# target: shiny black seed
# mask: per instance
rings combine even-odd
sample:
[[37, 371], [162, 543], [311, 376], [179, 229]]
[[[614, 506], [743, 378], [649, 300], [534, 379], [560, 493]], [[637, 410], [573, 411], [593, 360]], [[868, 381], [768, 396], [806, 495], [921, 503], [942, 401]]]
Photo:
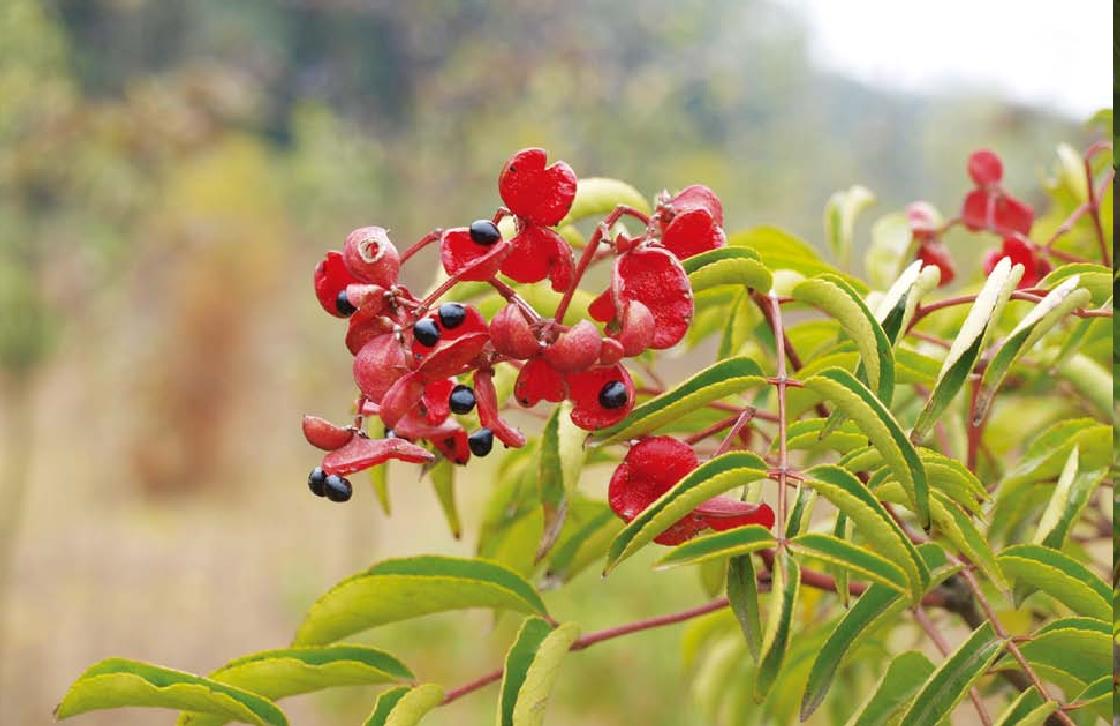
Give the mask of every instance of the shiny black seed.
[[483, 457], [490, 453], [493, 445], [493, 434], [488, 428], [481, 428], [468, 436], [468, 444], [471, 451], [476, 456]]
[[468, 414], [474, 408], [476, 401], [474, 390], [470, 387], [465, 385], [456, 385], [452, 390], [449, 397], [449, 405], [451, 412], [460, 415]]
[[445, 329], [452, 329], [458, 327], [465, 321], [466, 315], [466, 310], [463, 305], [456, 303], [447, 303], [440, 306], [438, 310], [438, 315], [440, 322]]
[[336, 307], [339, 313], [344, 316], [350, 316], [358, 309], [350, 303], [345, 289], [339, 291], [338, 295], [336, 297]]
[[308, 484], [310, 491], [320, 498], [325, 495], [324, 485], [327, 477], [321, 467], [316, 467], [310, 471], [308, 478]]
[[487, 246], [493, 245], [501, 239], [501, 235], [496, 225], [489, 220], [477, 220], [470, 225], [469, 232], [472, 239], [476, 244]]
[[343, 502], [349, 500], [352, 495], [352, 486], [348, 479], [334, 475], [330, 475], [325, 478], [324, 485], [324, 492], [326, 497], [330, 500], [336, 502]]
[[599, 394], [598, 399], [601, 406], [607, 409], [615, 409], [623, 407], [627, 402], [628, 399], [625, 385], [620, 381], [611, 381], [604, 385]]
[[435, 345], [440, 340], [440, 332], [435, 322], [429, 318], [425, 318], [415, 323], [413, 327], [413, 332], [415, 339], [423, 345], [430, 347]]

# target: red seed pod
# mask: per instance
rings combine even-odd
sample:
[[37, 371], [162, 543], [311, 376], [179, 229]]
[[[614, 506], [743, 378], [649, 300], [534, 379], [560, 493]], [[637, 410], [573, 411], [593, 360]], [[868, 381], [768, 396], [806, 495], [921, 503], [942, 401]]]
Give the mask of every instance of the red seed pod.
[[656, 322], [654, 316], [646, 306], [637, 300], [627, 302], [625, 312], [620, 323], [620, 329], [616, 339], [621, 343], [625, 356], [630, 357], [639, 355], [653, 343], [656, 329]]
[[722, 203], [717, 196], [709, 187], [699, 184], [695, 184], [686, 187], [667, 201], [662, 215], [667, 222], [677, 216], [696, 210], [702, 210], [707, 212], [713, 220], [716, 226], [722, 227], [724, 220]]
[[984, 149], [974, 152], [969, 156], [967, 166], [968, 174], [978, 187], [997, 185], [1002, 180], [1003, 172], [1002, 162], [999, 156], [990, 150]]
[[481, 425], [488, 429], [509, 448], [519, 448], [524, 446], [526, 440], [523, 434], [500, 418], [498, 411], [499, 404], [492, 378], [494, 372], [488, 368], [476, 370], [473, 377], [477, 408]]
[[440, 244], [440, 254], [441, 262], [446, 273], [453, 276], [470, 267], [469, 271], [462, 274], [460, 279], [464, 281], [484, 281], [494, 276], [511, 248], [508, 241], [500, 240], [490, 245], [482, 245], [475, 242], [468, 228], [454, 228], [443, 231]]
[[1023, 266], [1024, 272], [1017, 286], [1020, 289], [1035, 287], [1038, 283], [1050, 270], [1049, 262], [1039, 256], [1028, 243], [1018, 238], [1009, 236], [1004, 239], [1001, 248], [989, 252], [984, 258], [983, 267], [986, 275], [990, 275], [999, 261], [1005, 257], [1009, 258], [1012, 264]]
[[411, 440], [428, 440], [448, 459], [457, 464], [466, 464], [470, 457], [470, 452], [467, 442], [467, 433], [455, 418], [449, 418], [436, 425], [429, 424], [425, 417], [416, 411], [411, 411], [394, 426], [395, 435]]
[[468, 463], [471, 454], [468, 442], [468, 436], [465, 430], [460, 426], [455, 430], [446, 436], [430, 439], [443, 456], [455, 464], [464, 465]]
[[571, 419], [580, 429], [594, 431], [608, 427], [620, 421], [632, 410], [634, 402], [634, 385], [626, 369], [621, 363], [610, 366], [598, 366], [566, 376], [569, 398], [573, 404]]
[[582, 320], [567, 331], [560, 334], [557, 340], [544, 350], [543, 356], [553, 368], [562, 373], [570, 373], [586, 369], [593, 365], [599, 357], [601, 342], [598, 330], [594, 324], [587, 320]]
[[540, 351], [541, 345], [534, 333], [530, 323], [517, 305], [511, 303], [502, 309], [492, 320], [490, 324], [490, 330], [491, 340], [496, 351], [503, 355], [519, 359], [526, 359], [535, 355]]
[[1029, 234], [1033, 224], [1034, 214], [1031, 206], [1009, 195], [1004, 194], [996, 198], [993, 216], [996, 231], [1002, 234], [1010, 232], [1017, 232], [1025, 236]]
[[434, 455], [422, 448], [400, 438], [380, 439], [371, 439], [364, 436], [355, 436], [343, 447], [329, 453], [323, 458], [321, 466], [326, 474], [344, 476], [367, 469], [391, 459], [415, 463], [426, 463], [434, 461]]
[[329, 251], [317, 265], [314, 271], [314, 284], [316, 296], [320, 304], [326, 312], [336, 317], [346, 317], [338, 308], [338, 295], [350, 285], [359, 281], [348, 271], [344, 262], [342, 253], [335, 251]]
[[573, 169], [562, 160], [546, 166], [547, 152], [540, 148], [528, 148], [519, 151], [512, 156], [501, 170], [498, 181], [499, 193], [506, 206], [518, 217], [540, 226], [552, 226], [560, 222], [570, 209], [576, 193], [578, 181]]
[[414, 335], [411, 350], [415, 360], [422, 360], [441, 346], [464, 337], [480, 334], [489, 335], [489, 327], [480, 311], [472, 306], [455, 303], [445, 303], [424, 317], [417, 320], [413, 326]]
[[679, 259], [684, 259], [704, 252], [723, 247], [726, 242], [724, 231], [715, 221], [707, 209], [693, 209], [675, 216], [669, 224], [665, 226], [661, 239], [661, 244]]
[[476, 367], [489, 342], [489, 335], [485, 333], [471, 333], [439, 345], [419, 362], [417, 371], [425, 382], [432, 381], [462, 374]]
[[345, 265], [351, 274], [359, 280], [387, 288], [395, 284], [399, 276], [400, 262], [398, 251], [389, 238], [385, 229], [374, 226], [355, 229], [347, 236], [343, 253]]
[[567, 394], [567, 386], [564, 376], [551, 366], [547, 361], [540, 357], [536, 357], [527, 361], [520, 371], [514, 387], [514, 396], [522, 407], [531, 407], [542, 401], [558, 402], [563, 401]]
[[348, 443], [355, 433], [351, 428], [338, 426], [320, 417], [305, 415], [302, 421], [302, 429], [308, 443], [317, 448], [329, 451], [337, 449]]
[[692, 318], [694, 306], [691, 288], [686, 273], [675, 256], [666, 250], [652, 246], [642, 246], [623, 254], [616, 259], [612, 282], [616, 310], [619, 301], [637, 300], [646, 306], [654, 317], [656, 324], [653, 340], [649, 347], [656, 349], [664, 349], [672, 347], [684, 337]]
[[994, 209], [995, 196], [992, 192], [977, 189], [971, 192], [965, 197], [960, 216], [963, 224], [971, 231], [978, 231], [990, 228], [992, 224], [992, 216]]
[[939, 287], [949, 285], [955, 277], [955, 267], [950, 252], [944, 243], [936, 241], [920, 244], [915, 257], [922, 262], [922, 266], [935, 266], [940, 270], [940, 276]]
[[611, 338], [604, 338], [602, 342], [598, 361], [599, 365], [612, 365], [620, 361], [626, 354], [622, 343], [615, 339]]
[[386, 315], [372, 307], [360, 308], [350, 317], [345, 342], [347, 347], [351, 354], [356, 356], [367, 343], [375, 338], [392, 332], [393, 328], [392, 314]]
[[510, 242], [511, 250], [501, 264], [501, 272], [515, 281], [522, 283], [534, 283], [548, 278], [553, 289], [559, 291], [565, 290], [570, 286], [574, 270], [574, 257], [570, 245], [556, 232], [549, 228], [531, 224], [526, 226]]
[[614, 320], [617, 313], [613, 298], [612, 290], [608, 289], [595, 298], [592, 302], [588, 304], [588, 312], [592, 319], [605, 323]]
[[381, 314], [386, 308], [385, 289], [380, 286], [366, 283], [352, 283], [345, 288], [347, 301], [355, 308], [359, 310], [365, 308], [371, 314]]
[[775, 522], [774, 511], [766, 504], [753, 504], [726, 496], [717, 496], [702, 503], [692, 513], [703, 522], [706, 527], [720, 531], [755, 524], [760, 525], [768, 529], [772, 528]]
[[451, 391], [457, 383], [454, 378], [445, 378], [426, 384], [421, 398], [421, 402], [426, 420], [433, 425], [443, 422], [450, 416], [449, 398]]
[[424, 383], [419, 373], [414, 371], [406, 374], [397, 379], [381, 398], [379, 414], [386, 428], [395, 428], [399, 421], [418, 405], [423, 394]]
[[403, 346], [394, 334], [382, 334], [373, 338], [363, 346], [354, 359], [352, 369], [354, 380], [365, 398], [376, 403], [380, 402], [388, 389], [409, 370], [407, 357]]

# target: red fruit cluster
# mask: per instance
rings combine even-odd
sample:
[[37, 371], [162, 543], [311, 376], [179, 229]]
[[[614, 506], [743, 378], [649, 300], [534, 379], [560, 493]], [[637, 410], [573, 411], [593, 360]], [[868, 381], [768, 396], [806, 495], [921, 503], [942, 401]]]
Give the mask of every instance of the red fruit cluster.
[[988, 251], [983, 261], [983, 267], [985, 275], [990, 275], [999, 261], [1005, 257], [1010, 258], [1011, 263], [1024, 266], [1024, 273], [1019, 282], [1017, 288], [1034, 288], [1051, 270], [1051, 266], [1047, 259], [1038, 254], [1027, 240], [1014, 236], [1004, 237], [1001, 248]]
[[975, 189], [966, 196], [961, 212], [961, 221], [971, 231], [987, 230], [1003, 235], [1014, 233], [1028, 236], [1035, 216], [1031, 207], [1008, 193], [1002, 186], [1003, 166], [1000, 157], [990, 150], [979, 150], [970, 155], [968, 162], [968, 173], [975, 185]]

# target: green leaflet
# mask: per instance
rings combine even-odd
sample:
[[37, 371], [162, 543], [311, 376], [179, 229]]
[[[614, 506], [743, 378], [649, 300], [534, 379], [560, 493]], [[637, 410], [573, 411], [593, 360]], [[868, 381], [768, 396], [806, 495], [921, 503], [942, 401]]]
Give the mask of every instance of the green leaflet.
[[[323, 647], [277, 649], [259, 652], [230, 661], [210, 674], [212, 680], [254, 693], [271, 700], [334, 687], [378, 684], [412, 680], [413, 674], [405, 665], [388, 653], [371, 647], [354, 645], [336, 645]], [[181, 726], [219, 726], [229, 721], [225, 718], [209, 714], [183, 713], [177, 722]]]
[[132, 707], [161, 708], [197, 712], [229, 720], [261, 726], [287, 726], [287, 718], [272, 702], [255, 694], [213, 680], [151, 664], [120, 658], [109, 658], [90, 667], [72, 684], [55, 710], [55, 718], [64, 719], [95, 710]]
[[1112, 427], [1091, 418], [1062, 419], [1043, 431], [1031, 440], [1022, 458], [1005, 477], [1000, 487], [1001, 493], [1004, 487], [1022, 482], [1037, 481], [1059, 476], [1074, 445], [1080, 448], [1079, 464], [1082, 469], [1095, 469], [1108, 466], [1112, 457]]
[[1044, 592], [1078, 613], [1102, 620], [1109, 620], [1112, 616], [1112, 591], [1098, 576], [1076, 560], [1056, 550], [1033, 544], [1021, 544], [1005, 548], [997, 558], [1005, 574], [1014, 581], [1024, 583]]
[[919, 415], [910, 436], [915, 443], [921, 441], [964, 385], [978, 358], [1002, 310], [1022, 275], [1022, 267], [1017, 265], [1012, 267], [1010, 259], [1005, 257], [997, 263], [971, 308], [945, 358], [937, 381], [925, 406]]
[[770, 271], [759, 259], [758, 254], [749, 248], [737, 247], [724, 247], [698, 254], [682, 261], [682, 265], [687, 273], [694, 293], [723, 285], [743, 286], [764, 293], [770, 290], [772, 280]]
[[[978, 512], [982, 502], [990, 498], [980, 481], [960, 462], [931, 449], [920, 447], [917, 452], [926, 474], [927, 481], [931, 489], [940, 491], [968, 511]], [[871, 446], [862, 449], [852, 450], [841, 460], [840, 465], [852, 472], [866, 471], [871, 472], [883, 466], [882, 455]]]
[[525, 620], [514, 643], [507, 653], [498, 707], [497, 726], [538, 726], [543, 723], [545, 705], [563, 659], [580, 634], [576, 623], [567, 623], [554, 628], [546, 621], [535, 616]]
[[[846, 568], [840, 567], [831, 567], [827, 570], [832, 573], [835, 581], [837, 596], [845, 610], [849, 607], [851, 599], [848, 572]], [[833, 530], [833, 536], [844, 540], [848, 540], [848, 517], [842, 512], [838, 511], [836, 515]]]
[[833, 193], [826, 203], [824, 215], [825, 236], [837, 259], [847, 262], [853, 242], [855, 220], [862, 211], [875, 202], [875, 196], [868, 188], [857, 184], [846, 190]]
[[1077, 696], [1074, 700], [1085, 705], [1083, 707], [1091, 710], [1106, 721], [1113, 717], [1114, 684], [1112, 675], [1110, 674], [1087, 685]]
[[460, 517], [455, 497], [455, 466], [450, 460], [441, 459], [427, 470], [442, 511], [448, 524], [450, 532], [455, 539], [460, 539], [462, 529]]
[[894, 367], [892, 345], [879, 323], [858, 293], [842, 279], [833, 275], [823, 275], [800, 283], [793, 289], [793, 296], [796, 300], [816, 307], [837, 320], [846, 334], [857, 346], [870, 387], [882, 401], [890, 401], [894, 383]]
[[623, 523], [604, 502], [580, 497], [573, 501], [565, 526], [557, 543], [548, 558], [548, 568], [544, 577], [545, 586], [567, 582], [605, 554], [610, 543], [622, 528]]
[[766, 695], [781, 669], [789, 643], [794, 610], [800, 587], [800, 569], [791, 554], [786, 549], [779, 549], [776, 554], [771, 572], [771, 591], [768, 604], [768, 615], [761, 648], [762, 653], [754, 686], [755, 701], [759, 701]]
[[[845, 453], [867, 445], [867, 436], [861, 432], [853, 422], [845, 422], [826, 433], [825, 427], [828, 420], [817, 418], [794, 421], [787, 427], [787, 448], [792, 449], [810, 449], [825, 448]], [[770, 451], [777, 450], [779, 442], [774, 440]]]
[[1102, 416], [1111, 418], [1114, 403], [1113, 398], [1113, 377], [1110, 370], [1088, 356], [1081, 354], [1073, 354], [1056, 366], [1055, 371], [1058, 375], [1070, 383], [1077, 392], [1095, 407]]
[[690, 565], [708, 561], [748, 554], [775, 546], [776, 541], [770, 531], [759, 525], [750, 525], [717, 532], [700, 536], [673, 548], [657, 562], [658, 570], [683, 565]]
[[1019, 695], [1000, 716], [995, 726], [1040, 726], [1045, 720], [1057, 707], [1057, 703], [1044, 701], [1036, 688], [1032, 686]]
[[869, 550], [842, 539], [829, 535], [817, 533], [808, 533], [794, 537], [789, 543], [790, 549], [797, 554], [819, 560], [831, 565], [847, 569], [861, 578], [875, 582], [905, 593], [911, 587], [907, 577], [900, 568], [885, 558]]
[[1083, 306], [1090, 297], [1088, 290], [1078, 289], [1079, 277], [1074, 274], [1052, 290], [1041, 302], [1034, 306], [1003, 341], [985, 369], [981, 379], [976, 401], [974, 421], [982, 421], [995, 394], [1011, 367], [1019, 357], [1033, 348], [1038, 341], [1072, 311]]
[[[1029, 662], [1040, 670], [1043, 678], [1056, 679], [1062, 676], [1070, 677], [1082, 684], [1090, 683], [1110, 674], [1112, 669], [1112, 634], [1108, 623], [1085, 618], [1068, 618], [1050, 624], [1033, 635], [1029, 641], [1020, 645], [1020, 650]], [[1015, 669], [1018, 665], [1013, 659], [1004, 658], [1001, 667]]]
[[919, 260], [914, 260], [890, 286], [880, 302], [876, 305], [875, 317], [892, 343], [896, 345], [901, 341], [921, 299], [936, 287], [940, 279], [939, 269], [933, 266], [923, 268]]
[[322, 596], [311, 606], [297, 632], [293, 645], [312, 645], [329, 643], [351, 634], [388, 623], [443, 611], [482, 607], [545, 614], [545, 606], [532, 586], [510, 569], [491, 561], [435, 556], [385, 560], [362, 572], [343, 580]]
[[736, 451], [727, 453], [703, 463], [681, 480], [632, 520], [616, 537], [609, 548], [604, 574], [609, 573], [615, 567], [701, 503], [726, 491], [766, 477], [768, 468], [764, 461], [753, 453]]
[[565, 520], [568, 504], [577, 488], [585, 456], [583, 443], [587, 435], [572, 423], [570, 418], [571, 406], [570, 402], [563, 402], [555, 407], [542, 432], [539, 458], [538, 477], [544, 524], [542, 536], [535, 558], [538, 562], [546, 556], [556, 542]]
[[832, 403], [857, 424], [880, 452], [909, 495], [912, 509], [923, 527], [929, 529], [929, 495], [924, 468], [915, 450], [890, 412], [865, 386], [844, 370], [832, 368], [820, 372], [804, 381], [804, 385]]
[[893, 659], [869, 698], [847, 723], [847, 726], [886, 726], [892, 722], [892, 717], [917, 694], [918, 690], [934, 671], [934, 665], [925, 655], [918, 651], [906, 651]]
[[650, 211], [649, 204], [643, 195], [630, 184], [617, 179], [597, 177], [579, 178], [576, 194], [571, 207], [567, 215], [558, 226], [564, 226], [588, 217], [606, 215], [620, 205], [632, 207], [646, 213]]
[[413, 687], [403, 686], [390, 689], [380, 694], [369, 717], [364, 721], [364, 726], [416, 726], [425, 715], [441, 704], [444, 696], [442, 688], [434, 684], [422, 684]]
[[727, 595], [730, 607], [742, 632], [748, 649], [754, 661], [758, 662], [761, 652], [762, 630], [758, 600], [758, 593], [755, 567], [750, 554], [730, 558], [728, 565], [727, 584]]
[[614, 426], [595, 433], [594, 437], [604, 445], [627, 440], [660, 428], [687, 413], [728, 396], [765, 384], [764, 374], [756, 362], [744, 356], [736, 356], [719, 362], [695, 374], [672, 389], [636, 406], [624, 420]]
[[1042, 517], [1041, 516], [1033, 542], [1057, 550], [1062, 550], [1070, 530], [1079, 517], [1097, 483], [1102, 480], [1107, 471], [1103, 469], [1097, 471], [1084, 473], [1079, 471], [1079, 448], [1074, 446], [1058, 479]]
[[749, 248], [755, 251], [767, 268], [773, 271], [789, 270], [808, 277], [827, 272], [840, 274], [861, 294], [867, 294], [867, 285], [857, 278], [844, 275], [836, 268], [822, 260], [815, 249], [810, 245], [787, 232], [772, 226], [759, 226], [728, 235], [728, 246]]
[[971, 634], [967, 640], [939, 666], [926, 682], [915, 699], [901, 718], [901, 722], [910, 726], [935, 726], [948, 716], [976, 681], [982, 676], [1002, 651], [1003, 643], [996, 635], [990, 623], [985, 622]]
[[1075, 263], [1060, 266], [1054, 269], [1041, 280], [1037, 287], [1048, 289], [1054, 289], [1071, 277], [1076, 276], [1080, 277], [1080, 286], [1088, 290], [1093, 304], [1099, 306], [1103, 304], [1113, 295], [1112, 284], [1113, 269], [1102, 265], [1086, 263]]

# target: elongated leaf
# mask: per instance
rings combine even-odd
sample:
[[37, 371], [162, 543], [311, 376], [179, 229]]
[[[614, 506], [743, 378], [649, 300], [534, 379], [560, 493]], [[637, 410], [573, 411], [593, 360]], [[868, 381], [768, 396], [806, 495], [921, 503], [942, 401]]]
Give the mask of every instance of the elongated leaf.
[[728, 566], [727, 585], [727, 595], [731, 609], [744, 636], [747, 648], [755, 662], [758, 662], [761, 653], [762, 629], [758, 599], [757, 574], [750, 554], [730, 558]]
[[1113, 296], [1112, 285], [1113, 270], [1102, 265], [1085, 263], [1075, 263], [1062, 265], [1054, 269], [1041, 280], [1037, 286], [1041, 288], [1051, 290], [1059, 286], [1071, 277], [1076, 276], [1080, 278], [1080, 286], [1088, 290], [1091, 294], [1091, 299], [1094, 305], [1101, 305]]
[[380, 694], [370, 715], [364, 723], [364, 726], [417, 726], [424, 716], [440, 704], [444, 696], [442, 688], [434, 684], [422, 684], [413, 687], [403, 686], [390, 689]]
[[1024, 583], [1044, 592], [1078, 613], [1106, 621], [1112, 617], [1111, 590], [1099, 577], [1079, 562], [1059, 551], [1033, 544], [1022, 544], [1009, 547], [1003, 550], [998, 557], [999, 564], [1010, 579]]
[[766, 477], [768, 468], [763, 460], [754, 454], [746, 452], [729, 452], [701, 464], [635, 517], [616, 537], [609, 548], [604, 574], [608, 573], [616, 566], [706, 500], [732, 489]]
[[649, 203], [638, 190], [626, 182], [611, 178], [590, 177], [579, 179], [576, 194], [567, 216], [560, 223], [560, 227], [591, 216], [605, 215], [620, 205], [630, 206], [646, 213], [650, 211]]
[[1089, 356], [1081, 354], [1073, 354], [1056, 366], [1054, 370], [1058, 376], [1066, 381], [1104, 417], [1111, 419], [1114, 404], [1113, 387], [1114, 379], [1110, 370]]
[[418, 557], [386, 560], [340, 582], [312, 605], [296, 634], [294, 645], [313, 645], [329, 643], [351, 634], [384, 624], [438, 612], [480, 607], [546, 614], [545, 606], [532, 586], [511, 570], [496, 563], [478, 559], [466, 559], [436, 556]]
[[1074, 274], [1052, 290], [1041, 302], [1034, 306], [1005, 339], [984, 370], [977, 395], [974, 421], [982, 420], [993, 397], [1013, 364], [1025, 353], [1032, 349], [1037, 342], [1072, 311], [1085, 305], [1090, 297], [1088, 290], [1078, 288], [1080, 279]]
[[875, 307], [874, 313], [875, 319], [879, 322], [892, 345], [896, 345], [902, 338], [922, 297], [935, 288], [940, 278], [938, 268], [931, 266], [923, 268], [920, 260], [915, 260], [908, 265], [891, 285], [881, 300]]
[[926, 682], [900, 720], [908, 726], [935, 726], [948, 716], [976, 681], [981, 677], [1000, 654], [1003, 644], [996, 635], [990, 623], [986, 622], [978, 628], [943, 662]]
[[829, 535], [817, 533], [807, 533], [795, 537], [789, 543], [790, 549], [800, 555], [820, 560], [834, 566], [841, 567], [850, 571], [862, 579], [877, 582], [902, 592], [907, 592], [911, 584], [903, 571], [886, 558], [845, 540]]
[[848, 722], [846, 726], [886, 726], [891, 723], [894, 715], [916, 695], [922, 685], [934, 671], [934, 665], [925, 655], [918, 651], [906, 651], [893, 659], [869, 698]]
[[[1039, 631], [1027, 642], [1020, 645], [1020, 650], [1026, 659], [1039, 670], [1042, 677], [1055, 679], [1063, 675], [1071, 677], [1082, 684], [1090, 683], [1111, 673], [1112, 667], [1112, 634], [1108, 623], [1084, 618], [1078, 619], [1066, 619], [1056, 627], [1050, 627]], [[1011, 659], [1005, 658], [1007, 668], [1015, 668], [1019, 665]], [[1085, 620], [1092, 624], [1087, 626]]]
[[752, 553], [775, 546], [776, 541], [770, 531], [759, 525], [749, 525], [697, 537], [674, 548], [657, 562], [658, 569], [694, 564]]
[[1087, 685], [1084, 690], [1079, 693], [1074, 700], [1093, 712], [1106, 721], [1113, 717], [1114, 682], [1112, 674], [1110, 674]]
[[742, 288], [728, 307], [722, 312], [722, 316], [725, 320], [716, 359], [720, 360], [732, 357], [737, 354], [745, 343], [750, 339], [754, 326], [754, 309], [748, 289]]
[[911, 433], [911, 439], [916, 442], [921, 441], [964, 385], [984, 346], [996, 321], [1022, 274], [1022, 266], [1012, 266], [1009, 257], [999, 261], [991, 273], [969, 312], [943, 363], [937, 382]]
[[759, 701], [767, 694], [774, 682], [783, 664], [789, 644], [794, 610], [800, 587], [800, 570], [796, 562], [787, 550], [781, 548], [776, 554], [771, 573], [771, 591], [768, 604], [768, 615], [761, 648], [762, 653], [754, 686], [755, 701]]
[[1021, 693], [998, 719], [995, 726], [1039, 726], [1056, 708], [1058, 704], [1051, 702], [1045, 702], [1034, 685]]
[[[938, 491], [968, 511], [980, 512], [981, 503], [989, 499], [989, 495], [979, 480], [961, 462], [928, 448], [918, 448], [917, 452], [926, 474], [927, 482], [931, 490]], [[851, 450], [838, 464], [852, 472], [874, 472], [884, 465], [881, 453], [873, 447]]]
[[[787, 429], [787, 448], [792, 449], [814, 449], [823, 448], [845, 453], [867, 445], [867, 437], [851, 422], [845, 422], [826, 432], [825, 427], [830, 420], [815, 418], [797, 421], [790, 424]], [[776, 439], [771, 446], [772, 451], [777, 450], [779, 443]]]
[[1021, 482], [1037, 481], [1059, 476], [1073, 447], [1079, 447], [1079, 466], [1083, 469], [1095, 469], [1108, 466], [1112, 457], [1112, 427], [1090, 418], [1063, 419], [1049, 427], [1032, 439], [1022, 458], [1006, 476], [1001, 487]]
[[455, 465], [447, 459], [442, 459], [428, 469], [428, 474], [452, 536], [456, 539], [460, 538], [462, 529], [461, 521], [455, 496]]
[[747, 248], [737, 247], [725, 247], [697, 254], [681, 262], [687, 274], [694, 293], [723, 285], [733, 285], [742, 286], [765, 293], [770, 289], [772, 280], [770, 271], [759, 259], [757, 253]]
[[556, 542], [564, 522], [568, 505], [577, 488], [585, 457], [583, 444], [586, 434], [572, 423], [570, 418], [571, 404], [565, 401], [555, 407], [542, 432], [538, 476], [544, 523], [542, 539], [536, 553], [536, 560], [540, 561], [546, 556]]
[[[842, 567], [829, 567], [828, 571], [832, 573], [835, 581], [837, 596], [844, 608], [849, 607], [851, 599], [848, 570]], [[843, 512], [837, 511], [832, 535], [842, 540], [848, 540], [848, 531], [849, 519]]]
[[605, 502], [579, 497], [571, 506], [568, 521], [548, 559], [548, 569], [544, 578], [545, 586], [566, 582], [581, 572], [606, 553], [610, 543], [624, 525]]
[[804, 381], [805, 387], [815, 391], [832, 403], [857, 424], [879, 451], [909, 495], [912, 509], [923, 527], [928, 529], [930, 520], [928, 487], [924, 468], [914, 448], [906, 438], [896, 420], [881, 402], [861, 383], [845, 370], [830, 368], [815, 375]]
[[627, 440], [660, 428], [679, 417], [719, 399], [765, 384], [765, 378], [761, 368], [751, 358], [736, 356], [719, 362], [695, 374], [672, 389], [654, 398], [637, 405], [623, 421], [616, 425], [596, 433], [595, 437], [605, 444]]
[[913, 259], [912, 246], [912, 233], [909, 221], [905, 213], [897, 212], [881, 216], [871, 226], [871, 241], [864, 258], [868, 278], [877, 289], [885, 288], [896, 278], [906, 261]]
[[95, 710], [133, 707], [170, 709], [196, 712], [259, 726], [286, 726], [287, 720], [282, 712], [270, 701], [260, 696], [220, 682], [156, 665], [120, 658], [109, 658], [90, 667], [73, 683], [55, 710], [56, 719], [64, 719]]
[[567, 623], [554, 628], [542, 618], [532, 617], [525, 620], [515, 642], [507, 653], [498, 709], [498, 726], [538, 726], [543, 722], [545, 705], [563, 659], [580, 634], [576, 623]]

